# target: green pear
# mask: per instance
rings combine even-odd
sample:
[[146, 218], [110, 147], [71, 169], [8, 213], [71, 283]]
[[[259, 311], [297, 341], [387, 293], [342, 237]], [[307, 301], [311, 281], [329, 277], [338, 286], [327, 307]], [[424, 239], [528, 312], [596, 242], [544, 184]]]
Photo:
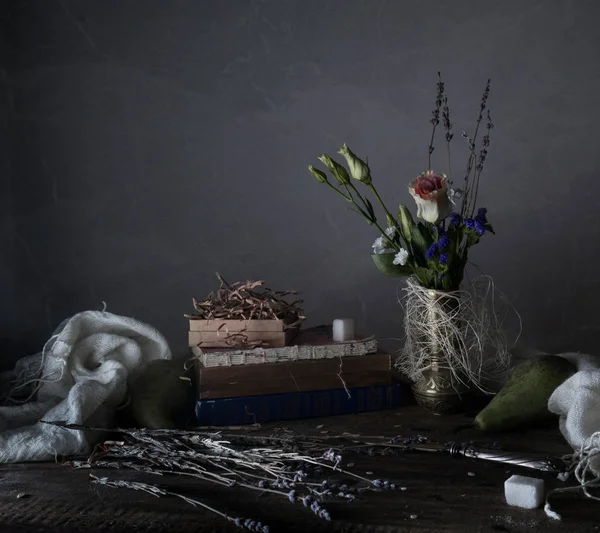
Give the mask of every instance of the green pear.
[[185, 427], [186, 423], [193, 413], [193, 389], [189, 381], [181, 379], [183, 371], [180, 364], [172, 360], [158, 359], [147, 363], [137, 371], [130, 381], [129, 388], [130, 401], [127, 414], [132, 417], [136, 426], [153, 429], [173, 429]]
[[474, 421], [475, 427], [483, 431], [501, 431], [534, 424], [555, 416], [548, 409], [548, 401], [555, 389], [576, 372], [576, 366], [563, 357], [552, 355], [545, 355], [535, 357], [516, 366], [507, 382], [491, 401], [476, 417]]

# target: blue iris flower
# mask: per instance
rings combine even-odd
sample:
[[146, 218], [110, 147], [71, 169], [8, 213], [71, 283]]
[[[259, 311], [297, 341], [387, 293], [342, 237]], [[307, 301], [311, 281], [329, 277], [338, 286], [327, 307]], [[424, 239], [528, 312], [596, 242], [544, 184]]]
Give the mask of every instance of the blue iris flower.
[[472, 229], [475, 227], [475, 223], [474, 219], [470, 218], [467, 218], [465, 221], [465, 226], [468, 228]]
[[447, 264], [448, 262], [448, 256], [445, 254], [440, 254], [439, 259], [439, 263], [442, 264]]
[[475, 223], [475, 230], [479, 235], [483, 235], [485, 232], [486, 231], [485, 227], [485, 223], [481, 222], [480, 220], [476, 220]]

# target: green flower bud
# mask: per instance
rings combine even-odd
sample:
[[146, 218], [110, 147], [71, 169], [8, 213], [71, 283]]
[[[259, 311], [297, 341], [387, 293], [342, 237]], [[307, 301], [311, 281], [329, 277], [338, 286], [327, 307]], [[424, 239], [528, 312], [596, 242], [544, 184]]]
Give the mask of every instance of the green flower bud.
[[335, 161], [329, 156], [325, 154], [318, 158], [329, 170], [335, 178], [340, 184], [349, 184], [350, 180], [348, 173], [344, 167]]
[[344, 144], [337, 153], [343, 155], [347, 162], [352, 178], [365, 184], [366, 185], [370, 185], [372, 181], [368, 164], [363, 161], [359, 158]]
[[387, 226], [390, 227], [396, 227], [396, 222], [394, 218], [389, 215], [386, 215]]
[[327, 181], [327, 176], [321, 171], [317, 169], [311, 165], [309, 165], [308, 169], [315, 178], [321, 183], [326, 183]]
[[399, 207], [398, 217], [401, 223], [402, 231], [403, 235], [407, 242], [411, 242], [412, 232], [414, 224], [414, 221], [411, 214], [409, 209], [405, 205], [401, 204]]

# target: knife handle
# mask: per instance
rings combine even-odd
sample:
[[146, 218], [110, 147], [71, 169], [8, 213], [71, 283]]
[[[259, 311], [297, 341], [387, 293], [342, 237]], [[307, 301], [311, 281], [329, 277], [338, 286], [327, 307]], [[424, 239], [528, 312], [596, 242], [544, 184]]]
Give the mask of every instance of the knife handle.
[[492, 450], [480, 449], [470, 445], [464, 445], [456, 443], [449, 443], [447, 450], [454, 457], [459, 456], [469, 458], [492, 461], [517, 466], [533, 469], [544, 472], [559, 473], [566, 471], [566, 465], [560, 459], [548, 456], [532, 455]]

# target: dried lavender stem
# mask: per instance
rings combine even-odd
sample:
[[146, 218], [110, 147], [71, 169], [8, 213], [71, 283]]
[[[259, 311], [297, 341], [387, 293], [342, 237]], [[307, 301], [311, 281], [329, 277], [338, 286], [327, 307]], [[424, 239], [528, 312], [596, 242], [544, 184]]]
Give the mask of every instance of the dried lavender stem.
[[473, 155], [473, 160], [474, 164], [471, 165], [471, 170], [473, 173], [473, 178], [471, 184], [468, 191], [469, 193], [467, 198], [467, 202], [465, 212], [465, 217], [471, 216], [472, 212], [473, 191], [474, 185], [477, 180], [477, 171], [476, 167], [477, 159], [475, 155]]
[[438, 73], [437, 91], [436, 98], [436, 107], [433, 113], [433, 118], [431, 122], [433, 126], [432, 130], [432, 134], [428, 151], [428, 170], [431, 170], [431, 155], [435, 149], [433, 144], [435, 135], [436, 128], [439, 123], [439, 112], [442, 102], [443, 88], [443, 84], [441, 80], [441, 75], [439, 71]]
[[335, 466], [331, 466], [317, 461], [305, 459], [305, 462], [327, 468], [331, 470], [339, 472], [363, 481], [367, 481], [370, 485], [373, 481], [363, 477]]
[[469, 144], [469, 150], [470, 150], [466, 173], [464, 183], [464, 194], [461, 206], [461, 214], [464, 218], [467, 215], [468, 211], [470, 197], [469, 192], [470, 191], [469, 184], [469, 178], [473, 169], [473, 162], [476, 161], [476, 155], [474, 149], [474, 140], [470, 138], [463, 129], [462, 135], [467, 141]]
[[[247, 472], [244, 472], [243, 475], [244, 477], [249, 477], [265, 481], [269, 481], [269, 479], [263, 476], [258, 475]], [[292, 477], [280, 475], [278, 476], [273, 476], [273, 481], [279, 479], [288, 482], [292, 482], [297, 483], [299, 482], [294, 482]], [[320, 486], [320, 484], [318, 483], [306, 482], [302, 482], [302, 485], [307, 487], [316, 486]], [[235, 473], [235, 475], [242, 475], [242, 474]]]
[[474, 212], [476, 200], [478, 194], [478, 190], [480, 177], [487, 154], [487, 148], [489, 145], [489, 140], [490, 132], [493, 126], [490, 113], [488, 108], [487, 115], [488, 122], [487, 125], [487, 130], [486, 134], [483, 138], [483, 144], [478, 165], [476, 167], [477, 175], [472, 209], [472, 215]]
[[[479, 115], [476, 124], [475, 132], [470, 144], [471, 153], [469, 159], [467, 175], [465, 180], [467, 180], [472, 168], [473, 162], [477, 163], [477, 157], [474, 151], [479, 128], [483, 117], [483, 112], [486, 108], [488, 95], [489, 95], [491, 79], [488, 79], [482, 96]], [[469, 192], [468, 198], [463, 197], [463, 208], [465, 205], [465, 199], [467, 202], [466, 210], [461, 208], [461, 213], [464, 215], [468, 214], [472, 217], [476, 201], [476, 195], [473, 194], [473, 185], [469, 188], [465, 187]], [[478, 176], [477, 165], [475, 167], [474, 181], [475, 185], [475, 191], [477, 188]]]
[[444, 92], [443, 97], [443, 107], [442, 114], [444, 126], [446, 133], [445, 137], [446, 141], [447, 150], [448, 166], [448, 179], [451, 184], [451, 168], [450, 147], [450, 143], [453, 137], [452, 130], [452, 124], [450, 120], [450, 113], [448, 103], [448, 99]]
[[472, 198], [472, 203], [470, 207], [471, 209], [470, 215], [473, 216], [476, 206], [477, 197], [479, 185], [479, 180], [481, 172], [481, 171], [476, 169], [475, 175], [475, 179], [474, 184], [475, 182], [474, 190]]
[[483, 116], [483, 112], [485, 109], [490, 88], [490, 84], [491, 80], [488, 79], [486, 87], [483, 94], [481, 103], [480, 108], [480, 113], [477, 120], [476, 125], [475, 131], [473, 139], [473, 142], [475, 142], [477, 138], [478, 132]]
[[[236, 480], [233, 481], [233, 483], [211, 479], [206, 478], [199, 474], [195, 474], [183, 472], [177, 472], [178, 475], [184, 475], [201, 479], [228, 487], [233, 485], [245, 488], [262, 492], [268, 492], [282, 496], [288, 498], [288, 492], [278, 490], [265, 487], [257, 487], [257, 486]], [[172, 474], [172, 471], [164, 470], [158, 470], [159, 473], [164, 474]], [[239, 474], [233, 473], [237, 476]], [[209, 471], [207, 474], [211, 474]]]
[[431, 170], [431, 155], [434, 149], [433, 144], [436, 126], [434, 124], [433, 128], [432, 135], [428, 152], [428, 167], [427, 165], [428, 170]]
[[[233, 460], [231, 461], [237, 464], [242, 464], [242, 466], [252, 467], [254, 466], [270, 475], [275, 478], [280, 477], [278, 474], [266, 466], [259, 463], [252, 462], [241, 460]], [[221, 468], [230, 472], [232, 471], [228, 469], [225, 466], [220, 464], [217, 462], [208, 461], [215, 467]]]
[[[125, 463], [128, 467], [137, 470], [158, 475], [171, 474], [183, 475], [200, 479], [224, 486], [229, 486], [234, 485], [262, 492], [270, 492], [288, 498], [288, 493], [278, 490], [264, 487], [260, 487], [237, 480], [230, 480], [212, 472], [206, 470], [198, 471], [198, 467], [185, 463], [176, 466], [180, 468], [187, 468], [195, 471], [195, 473], [160, 469], [155, 470], [148, 467], [134, 465], [130, 463]], [[229, 472], [234, 476], [250, 476], [265, 480], [265, 478], [246, 473], [242, 474], [226, 468], [221, 465], [212, 463], [214, 466], [223, 468]], [[119, 469], [120, 467], [119, 462], [103, 462], [101, 466]], [[75, 463], [76, 468], [91, 468], [91, 465], [79, 465]], [[283, 477], [272, 475], [275, 479]], [[285, 480], [292, 482], [292, 478]], [[318, 486], [316, 483], [309, 485]]]
[[197, 500], [192, 499], [182, 495], [161, 489], [153, 485], [137, 482], [112, 481], [107, 478], [100, 478], [90, 473], [90, 477], [97, 483], [114, 488], [130, 488], [134, 490], [140, 490], [156, 497], [167, 495], [178, 497], [195, 506], [198, 505], [220, 516], [229, 520], [231, 518], [226, 514], [203, 503]]

